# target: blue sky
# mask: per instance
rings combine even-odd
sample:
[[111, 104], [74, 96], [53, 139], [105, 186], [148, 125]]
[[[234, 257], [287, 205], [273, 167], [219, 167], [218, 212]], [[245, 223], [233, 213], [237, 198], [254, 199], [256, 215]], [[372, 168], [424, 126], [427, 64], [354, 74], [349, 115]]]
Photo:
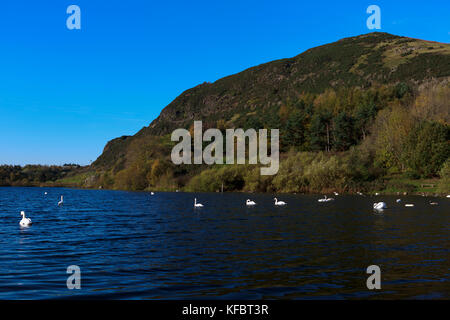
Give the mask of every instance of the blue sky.
[[[0, 9], [0, 164], [56, 164], [71, 163], [88, 164], [99, 156], [108, 140], [123, 135], [132, 135], [155, 119], [164, 107], [185, 90], [205, 81], [211, 82], [249, 67], [276, 59], [294, 56], [312, 47], [335, 41], [341, 38], [371, 32], [366, 27], [366, 8], [373, 3], [381, 7], [382, 31], [395, 34], [442, 42], [450, 42], [450, 1], [307, 1], [254, 1], [238, 0], [216, 1], [147, 1], [141, 0], [113, 1], [80, 0], [64, 1], [44, 0], [36, 1], [10, 0], [2, 2]], [[81, 30], [68, 30], [66, 26], [66, 7], [76, 3], [81, 9]]]

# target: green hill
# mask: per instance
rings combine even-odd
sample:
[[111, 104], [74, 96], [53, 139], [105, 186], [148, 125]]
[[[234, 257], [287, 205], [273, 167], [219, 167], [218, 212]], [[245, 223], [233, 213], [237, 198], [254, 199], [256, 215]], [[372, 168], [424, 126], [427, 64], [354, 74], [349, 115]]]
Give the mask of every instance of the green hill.
[[[334, 179], [328, 184], [311, 187], [311, 180], [296, 183], [302, 187], [296, 191], [312, 191], [330, 188], [347, 191], [364, 188], [385, 188], [386, 184], [379, 179], [391, 175], [408, 175], [414, 178], [438, 178], [448, 156], [448, 147], [450, 56], [450, 44], [440, 43], [397, 36], [384, 33], [372, 33], [343, 39], [333, 43], [310, 49], [296, 57], [269, 62], [221, 79], [213, 83], [203, 83], [184, 92], [163, 109], [160, 116], [133, 136], [125, 136], [109, 141], [102, 154], [93, 164], [91, 169], [95, 177], [89, 185], [116, 188], [135, 189], [158, 188], [162, 189], [195, 188], [194, 184], [202, 184], [205, 191], [217, 188], [201, 180], [206, 169], [211, 177], [219, 170], [225, 171], [230, 169], [201, 166], [174, 166], [169, 160], [172, 144], [168, 135], [176, 128], [190, 128], [195, 120], [203, 120], [204, 128], [280, 128], [283, 157], [287, 159], [296, 152], [310, 154], [312, 159], [298, 159], [298, 164], [325, 166], [322, 162], [331, 157], [342, 160], [364, 150], [367, 158], [358, 160], [366, 169], [351, 168], [356, 176], [348, 177], [338, 186]], [[410, 148], [414, 138], [409, 133], [423, 134], [422, 129], [441, 137], [438, 154], [432, 169], [420, 170], [420, 158], [413, 164], [411, 155], [418, 151]], [[266, 187], [262, 181], [254, 182], [255, 188], [250, 187], [250, 178], [241, 177], [241, 182], [229, 182], [230, 190], [240, 189], [254, 191], [280, 190], [271, 180]], [[400, 131], [398, 141], [387, 134], [387, 130]], [[325, 158], [320, 158], [323, 152], [329, 153]], [[398, 123], [391, 123], [395, 117], [399, 118]], [[427, 128], [425, 122], [437, 127]], [[283, 187], [285, 191], [297, 190]], [[427, 154], [428, 150], [421, 150], [422, 154]]]

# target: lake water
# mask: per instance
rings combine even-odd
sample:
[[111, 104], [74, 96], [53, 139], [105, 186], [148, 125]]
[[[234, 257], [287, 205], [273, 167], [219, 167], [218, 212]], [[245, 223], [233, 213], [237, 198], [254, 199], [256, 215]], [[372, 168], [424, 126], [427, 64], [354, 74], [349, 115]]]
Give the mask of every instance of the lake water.
[[[450, 198], [402, 197], [402, 204], [395, 203], [396, 197], [337, 196], [335, 202], [317, 203], [319, 196], [277, 195], [289, 204], [285, 207], [275, 207], [270, 194], [156, 193], [132, 192], [46, 188], [0, 188], [0, 299], [86, 298], [105, 299], [403, 299], [450, 299]], [[368, 290], [366, 269], [370, 264], [381, 267], [381, 290]], [[81, 268], [81, 290], [67, 290], [67, 268], [72, 264]], [[20, 228], [20, 210], [24, 210], [34, 223], [30, 228]], [[374, 201], [385, 201], [389, 208], [382, 213], [373, 212]], [[257, 207], [247, 208], [244, 204], [247, 197], [257, 202]], [[206, 207], [193, 209], [194, 196]], [[64, 195], [64, 206], [57, 207], [60, 195]], [[415, 208], [405, 208], [404, 203], [415, 203]], [[430, 201], [437, 201], [439, 206], [429, 206]]]

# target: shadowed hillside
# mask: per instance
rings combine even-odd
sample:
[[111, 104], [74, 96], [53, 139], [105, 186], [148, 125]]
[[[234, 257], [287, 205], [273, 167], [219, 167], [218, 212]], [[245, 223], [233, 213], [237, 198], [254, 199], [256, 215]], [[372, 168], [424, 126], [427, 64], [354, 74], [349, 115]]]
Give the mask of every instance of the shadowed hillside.
[[[449, 187], [443, 178], [450, 167], [449, 158], [450, 45], [381, 33], [370, 33], [310, 49], [296, 57], [269, 62], [221, 79], [213, 83], [204, 83], [184, 92], [162, 110], [160, 116], [133, 136], [124, 136], [108, 142], [103, 153], [92, 165], [89, 186], [138, 190], [151, 189], [177, 189], [213, 191], [224, 181], [226, 190], [312, 192], [328, 190], [354, 191], [361, 190], [418, 191], [416, 179], [432, 179], [430, 185], [436, 185], [432, 191], [446, 191]], [[279, 174], [273, 177], [258, 177], [256, 166], [174, 166], [169, 159], [173, 144], [170, 140], [170, 133], [177, 128], [191, 129], [194, 120], [202, 120], [205, 128], [280, 128], [282, 160]]]
[[364, 89], [383, 84], [390, 84], [403, 81], [417, 84], [428, 79], [450, 76], [450, 45], [396, 36], [385, 33], [372, 33], [356, 37], [347, 38], [336, 42], [311, 49], [293, 58], [274, 61], [251, 68], [239, 73], [219, 80], [211, 84], [206, 83], [186, 91], [178, 97], [164, 109], [159, 117], [152, 122], [148, 128], [143, 129], [143, 133], [160, 135], [169, 133], [179, 127], [189, 127], [194, 119], [201, 119], [214, 127], [219, 119], [232, 120], [229, 125], [243, 126], [251, 117], [247, 115], [257, 110], [263, 123], [265, 112], [271, 114], [272, 109], [290, 101], [296, 101], [302, 93], [318, 94], [328, 89], [338, 89], [344, 87], [358, 87]]

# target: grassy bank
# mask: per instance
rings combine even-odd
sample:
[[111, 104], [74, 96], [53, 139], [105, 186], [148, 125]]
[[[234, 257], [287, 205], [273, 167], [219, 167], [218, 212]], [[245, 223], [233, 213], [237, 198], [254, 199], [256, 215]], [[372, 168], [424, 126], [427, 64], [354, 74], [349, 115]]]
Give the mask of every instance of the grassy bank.
[[[185, 186], [164, 183], [160, 185], [150, 186], [140, 191], [164, 191], [173, 192], [177, 190], [187, 192], [221, 192], [223, 183], [223, 192], [250, 192], [273, 193], [314, 193], [329, 194], [335, 191], [341, 194], [356, 194], [360, 192], [367, 194], [373, 194], [377, 193], [387, 195], [412, 194], [433, 196], [450, 194], [450, 185], [447, 180], [439, 177], [418, 179], [414, 179], [400, 173], [390, 174], [371, 180], [358, 183], [345, 176], [340, 177], [339, 173], [325, 172], [330, 169], [327, 165], [322, 164], [321, 168], [315, 173], [306, 167], [307, 175], [302, 175], [285, 170], [286, 163], [278, 176], [259, 176], [257, 167], [249, 168], [249, 166], [230, 166], [212, 167], [201, 172], [190, 179]], [[93, 172], [85, 172], [66, 178], [39, 184], [42, 187], [66, 187], [92, 189], [102, 189], [139, 191], [131, 188], [119, 188], [113, 185], [105, 186], [98, 182], [101, 174]], [[335, 179], [327, 182], [326, 178]]]
[[[313, 189], [309, 190], [298, 188], [289, 190], [284, 188], [279, 190], [273, 188], [264, 191], [258, 190], [252, 190], [247, 187], [238, 188], [232, 187], [224, 182], [224, 192], [248, 192], [279, 193], [330, 194], [335, 191], [341, 194], [356, 194], [360, 192], [367, 194], [401, 195], [405, 194], [414, 195], [439, 196], [445, 196], [450, 193], [450, 184], [444, 184], [444, 180], [439, 178], [417, 179], [413, 179], [400, 175], [390, 175], [381, 178], [377, 181], [371, 184], [375, 187], [371, 188], [366, 184], [363, 188], [344, 189], [339, 187], [328, 186], [321, 189]], [[69, 177], [49, 182], [15, 184], [11, 186], [42, 187], [59, 187], [89, 189], [103, 189], [133, 191], [132, 189], [122, 189], [114, 187], [104, 187], [101, 185], [87, 183], [87, 181], [92, 181], [96, 174], [92, 173], [83, 173]], [[197, 186], [191, 183], [184, 187], [180, 187], [175, 185], [169, 186], [160, 186], [148, 187], [142, 191], [175, 192], [176, 190], [186, 192], [220, 192], [222, 184], [218, 179], [216, 183], [206, 188]], [[234, 186], [235, 182], [230, 183]]]

